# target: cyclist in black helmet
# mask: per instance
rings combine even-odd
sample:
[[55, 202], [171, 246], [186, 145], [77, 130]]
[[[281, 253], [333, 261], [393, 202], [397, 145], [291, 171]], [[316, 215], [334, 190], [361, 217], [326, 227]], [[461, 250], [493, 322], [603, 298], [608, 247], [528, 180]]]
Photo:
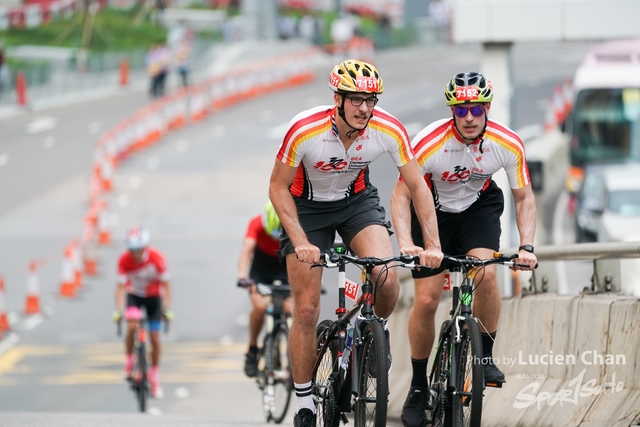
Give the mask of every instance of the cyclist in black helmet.
[[[435, 202], [440, 241], [443, 252], [449, 255], [468, 255], [488, 259], [499, 249], [501, 230], [500, 221], [504, 205], [503, 192], [492, 179], [492, 175], [502, 169], [506, 172], [515, 202], [516, 214], [520, 245], [518, 262], [533, 268], [536, 263], [533, 246], [536, 221], [535, 203], [526, 162], [524, 146], [517, 134], [505, 126], [488, 118], [494, 93], [491, 84], [481, 73], [468, 72], [455, 75], [445, 87], [445, 103], [453, 117], [433, 122], [416, 135], [412, 142], [414, 153], [432, 192]], [[442, 292], [445, 262], [437, 270], [413, 270], [415, 289], [414, 306], [409, 319], [409, 335], [413, 373], [410, 389], [401, 414], [404, 427], [424, 427], [428, 422], [429, 396], [427, 380], [427, 362], [435, 334], [435, 315]], [[505, 379], [503, 374], [493, 362], [492, 350], [497, 328], [500, 309], [500, 296], [497, 285], [495, 265], [485, 267], [483, 277], [477, 277], [473, 313], [478, 320], [482, 334], [484, 374], [486, 383], [503, 383]], [[391, 211], [401, 253], [416, 254], [421, 250], [423, 242], [411, 196], [403, 182], [399, 179], [392, 194]]]

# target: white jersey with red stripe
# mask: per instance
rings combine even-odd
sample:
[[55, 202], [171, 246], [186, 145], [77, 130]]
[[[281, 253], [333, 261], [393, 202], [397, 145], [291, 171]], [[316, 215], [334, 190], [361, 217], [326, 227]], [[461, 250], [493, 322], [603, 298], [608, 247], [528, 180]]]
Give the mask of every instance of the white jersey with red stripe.
[[495, 121], [489, 120], [482, 140], [467, 147], [455, 130], [453, 119], [443, 119], [432, 123], [416, 135], [412, 141], [413, 150], [425, 178], [433, 193], [436, 209], [446, 212], [458, 213], [464, 211], [476, 201], [488, 186], [494, 173], [503, 168], [507, 175], [510, 187], [515, 190], [526, 186], [531, 180], [526, 162], [524, 145], [515, 132]]
[[169, 280], [169, 275], [164, 257], [160, 252], [150, 247], [147, 247], [141, 260], [134, 259], [128, 251], [122, 254], [119, 259], [118, 268], [117, 283], [125, 285], [126, 292], [141, 297], [152, 297], [161, 296], [162, 289], [161, 283]]
[[405, 165], [413, 158], [411, 151], [408, 134], [402, 124], [395, 117], [376, 106], [367, 127], [361, 131], [347, 152], [338, 135], [335, 119], [337, 111], [336, 106], [319, 106], [296, 115], [292, 120], [277, 155], [278, 160], [298, 170], [290, 189], [293, 196], [321, 202], [341, 200], [366, 189], [369, 183], [368, 168], [369, 164], [383, 153], [389, 153], [398, 167]]

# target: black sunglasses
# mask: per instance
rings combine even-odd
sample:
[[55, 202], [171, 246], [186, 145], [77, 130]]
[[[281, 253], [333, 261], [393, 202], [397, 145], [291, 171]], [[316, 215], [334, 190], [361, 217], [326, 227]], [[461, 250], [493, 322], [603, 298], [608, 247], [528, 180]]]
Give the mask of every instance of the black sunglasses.
[[378, 100], [378, 98], [374, 96], [374, 97], [365, 98], [357, 96], [352, 96], [354, 97], [347, 96], [346, 98], [350, 100], [351, 105], [356, 107], [361, 106], [364, 101], [368, 107], [373, 107], [377, 104]]

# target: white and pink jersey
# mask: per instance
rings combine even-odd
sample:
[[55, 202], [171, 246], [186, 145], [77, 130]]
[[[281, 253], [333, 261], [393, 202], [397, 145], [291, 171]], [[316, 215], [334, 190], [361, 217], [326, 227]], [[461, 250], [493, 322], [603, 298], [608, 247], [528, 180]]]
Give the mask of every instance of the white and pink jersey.
[[389, 153], [398, 167], [405, 165], [413, 158], [410, 147], [408, 134], [400, 122], [381, 108], [375, 107], [367, 127], [359, 133], [357, 138], [347, 151], [339, 138], [335, 121], [336, 106], [321, 106], [302, 112], [294, 117], [277, 154], [278, 160], [292, 167], [297, 167], [298, 171], [290, 189], [293, 196], [321, 202], [336, 201], [365, 190], [369, 183], [368, 165], [383, 153]]
[[493, 120], [488, 120], [482, 143], [475, 143], [468, 147], [459, 138], [454, 129], [453, 119], [442, 119], [431, 124], [418, 133], [412, 141], [413, 151], [429, 186], [433, 192], [436, 208], [445, 212], [459, 213], [465, 210], [478, 199], [481, 193], [488, 187], [493, 174], [504, 168], [511, 188], [518, 189], [527, 185], [531, 180], [526, 162], [524, 145], [515, 132]]
[[161, 296], [161, 283], [169, 280], [169, 274], [167, 270], [165, 260], [161, 253], [152, 248], [147, 248], [140, 262], [135, 261], [129, 252], [122, 253], [118, 263], [118, 267], [117, 284], [124, 284], [127, 292], [140, 297], [152, 297]]

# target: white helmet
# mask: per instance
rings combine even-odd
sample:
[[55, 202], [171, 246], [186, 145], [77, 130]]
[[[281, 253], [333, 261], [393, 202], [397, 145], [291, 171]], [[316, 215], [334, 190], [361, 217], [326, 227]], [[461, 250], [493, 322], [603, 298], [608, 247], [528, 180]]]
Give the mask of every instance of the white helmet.
[[148, 231], [144, 227], [140, 226], [133, 226], [127, 230], [125, 240], [126, 245], [129, 250], [137, 250], [145, 248], [149, 244], [150, 236]]

